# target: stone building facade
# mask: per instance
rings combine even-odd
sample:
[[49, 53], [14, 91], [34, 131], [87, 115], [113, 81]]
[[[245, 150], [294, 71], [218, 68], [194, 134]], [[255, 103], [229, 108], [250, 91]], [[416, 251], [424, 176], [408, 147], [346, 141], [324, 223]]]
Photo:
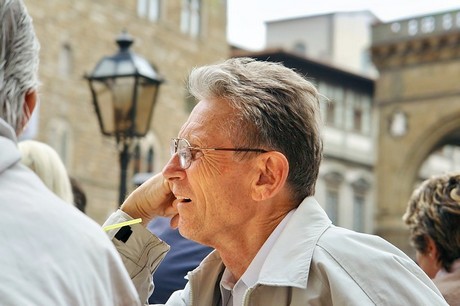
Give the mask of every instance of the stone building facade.
[[[68, 1], [54, 0], [40, 1], [24, 0], [33, 18], [36, 32], [41, 44], [40, 67], [40, 103], [36, 125], [32, 124], [24, 137], [34, 138], [52, 145], [60, 154], [70, 174], [82, 184], [88, 199], [87, 214], [100, 223], [118, 206], [119, 171], [118, 150], [114, 139], [102, 136], [91, 99], [88, 83], [84, 78], [85, 73], [89, 73], [103, 56], [114, 54], [118, 49], [114, 39], [124, 29], [134, 37], [133, 51], [147, 59], [166, 80], [160, 87], [158, 99], [152, 118], [151, 130], [139, 143], [141, 150], [141, 161], [150, 147], [154, 149], [154, 171], [159, 171], [169, 158], [169, 139], [177, 135], [180, 127], [189, 115], [190, 107], [184, 85], [188, 74], [192, 67], [212, 63], [229, 57], [229, 48], [226, 38], [226, 0], [141, 0], [133, 1], [111, 0], [90, 0]], [[128, 179], [128, 191], [134, 187]], [[132, 162], [128, 177], [132, 176]]]
[[[376, 83], [375, 101], [378, 108], [379, 118], [378, 150], [376, 167], [377, 205], [376, 233], [393, 243], [408, 253], [414, 253], [408, 242], [408, 231], [401, 219], [412, 191], [423, 173], [423, 166], [432, 153], [439, 152], [445, 145], [458, 147], [460, 141], [460, 10], [395, 21], [390, 23], [377, 24], [373, 28], [372, 58], [379, 71], [380, 76]], [[439, 167], [433, 170], [439, 173], [447, 170], [459, 170], [450, 165], [450, 169]]]
[[361, 74], [368, 77], [377, 77], [377, 72], [371, 61], [369, 52], [371, 43], [371, 24], [378, 22], [378, 18], [369, 11], [348, 11], [344, 12], [334, 12], [326, 14], [299, 17], [270, 21], [266, 22], [266, 48], [282, 48], [299, 55], [305, 56], [311, 59], [315, 59], [323, 63], [332, 65], [351, 72]]
[[371, 42], [371, 24], [376, 21], [376, 17], [367, 11], [341, 12], [279, 20], [267, 22], [267, 50], [256, 56], [263, 59], [274, 60], [280, 58], [284, 64], [297, 69], [308, 76], [317, 86], [319, 90], [327, 99], [322, 99], [321, 108], [324, 125], [323, 133], [324, 149], [324, 156], [316, 186], [315, 196], [328, 214], [334, 224], [366, 233], [374, 233], [375, 195], [374, 172], [376, 146], [375, 139], [378, 119], [373, 101], [375, 69], [368, 56]]

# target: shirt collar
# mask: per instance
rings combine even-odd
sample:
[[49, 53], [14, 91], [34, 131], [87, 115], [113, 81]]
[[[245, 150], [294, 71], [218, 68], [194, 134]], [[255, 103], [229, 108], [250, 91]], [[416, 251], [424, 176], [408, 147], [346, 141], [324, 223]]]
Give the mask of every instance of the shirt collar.
[[241, 278], [248, 287], [251, 287], [256, 284], [261, 270], [264, 263], [270, 251], [278, 238], [281, 234], [287, 223], [294, 213], [295, 209], [293, 209], [287, 214], [270, 235], [256, 255], [245, 272]]
[[233, 276], [226, 267], [220, 283], [222, 298], [224, 302], [233, 297], [233, 303], [228, 303], [228, 305], [241, 305], [243, 297], [247, 289], [253, 286], [257, 283], [261, 269], [267, 257], [276, 241], [281, 234], [287, 223], [296, 209], [294, 209], [289, 212], [277, 226], [262, 246], [242, 276], [239, 280], [235, 280]]

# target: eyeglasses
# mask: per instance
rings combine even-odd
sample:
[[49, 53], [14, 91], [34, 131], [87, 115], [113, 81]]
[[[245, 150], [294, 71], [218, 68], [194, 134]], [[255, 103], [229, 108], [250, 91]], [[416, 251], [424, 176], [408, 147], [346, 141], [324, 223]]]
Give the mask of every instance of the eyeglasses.
[[170, 147], [171, 157], [176, 153], [178, 154], [181, 168], [185, 170], [190, 167], [192, 160], [192, 150], [201, 151], [228, 151], [249, 152], [253, 152], [266, 153], [267, 151], [262, 149], [244, 148], [208, 148], [192, 147], [189, 142], [185, 139], [181, 138], [173, 138], [171, 140]]

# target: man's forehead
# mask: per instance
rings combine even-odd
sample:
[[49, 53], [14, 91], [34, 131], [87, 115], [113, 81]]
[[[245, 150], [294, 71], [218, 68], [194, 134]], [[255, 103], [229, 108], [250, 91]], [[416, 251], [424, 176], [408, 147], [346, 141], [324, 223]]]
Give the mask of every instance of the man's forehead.
[[226, 120], [234, 115], [234, 111], [227, 102], [223, 101], [215, 100], [202, 100], [196, 105], [189, 116], [188, 121], [205, 122], [209, 123], [215, 121], [219, 121]]
[[186, 135], [199, 133], [203, 131], [208, 131], [212, 130], [216, 131], [221, 129], [223, 125], [225, 125], [233, 115], [232, 109], [226, 102], [220, 101], [216, 101], [202, 100], [196, 105], [189, 116], [189, 117], [182, 127], [179, 135], [185, 137]]

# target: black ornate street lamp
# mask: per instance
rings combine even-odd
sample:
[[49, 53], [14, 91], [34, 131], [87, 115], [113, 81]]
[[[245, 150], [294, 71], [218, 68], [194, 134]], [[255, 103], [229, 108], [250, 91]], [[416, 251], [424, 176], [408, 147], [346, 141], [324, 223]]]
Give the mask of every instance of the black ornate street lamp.
[[91, 73], [84, 76], [89, 82], [95, 109], [102, 133], [107, 136], [115, 136], [119, 149], [119, 155], [121, 172], [120, 177], [119, 201], [120, 205], [125, 200], [127, 169], [130, 158], [129, 146], [133, 138], [145, 136], [149, 129], [154, 106], [156, 102], [159, 87], [163, 80], [147, 60], [130, 50], [133, 40], [129, 34], [122, 32], [116, 40], [119, 50], [116, 54], [102, 58]]

